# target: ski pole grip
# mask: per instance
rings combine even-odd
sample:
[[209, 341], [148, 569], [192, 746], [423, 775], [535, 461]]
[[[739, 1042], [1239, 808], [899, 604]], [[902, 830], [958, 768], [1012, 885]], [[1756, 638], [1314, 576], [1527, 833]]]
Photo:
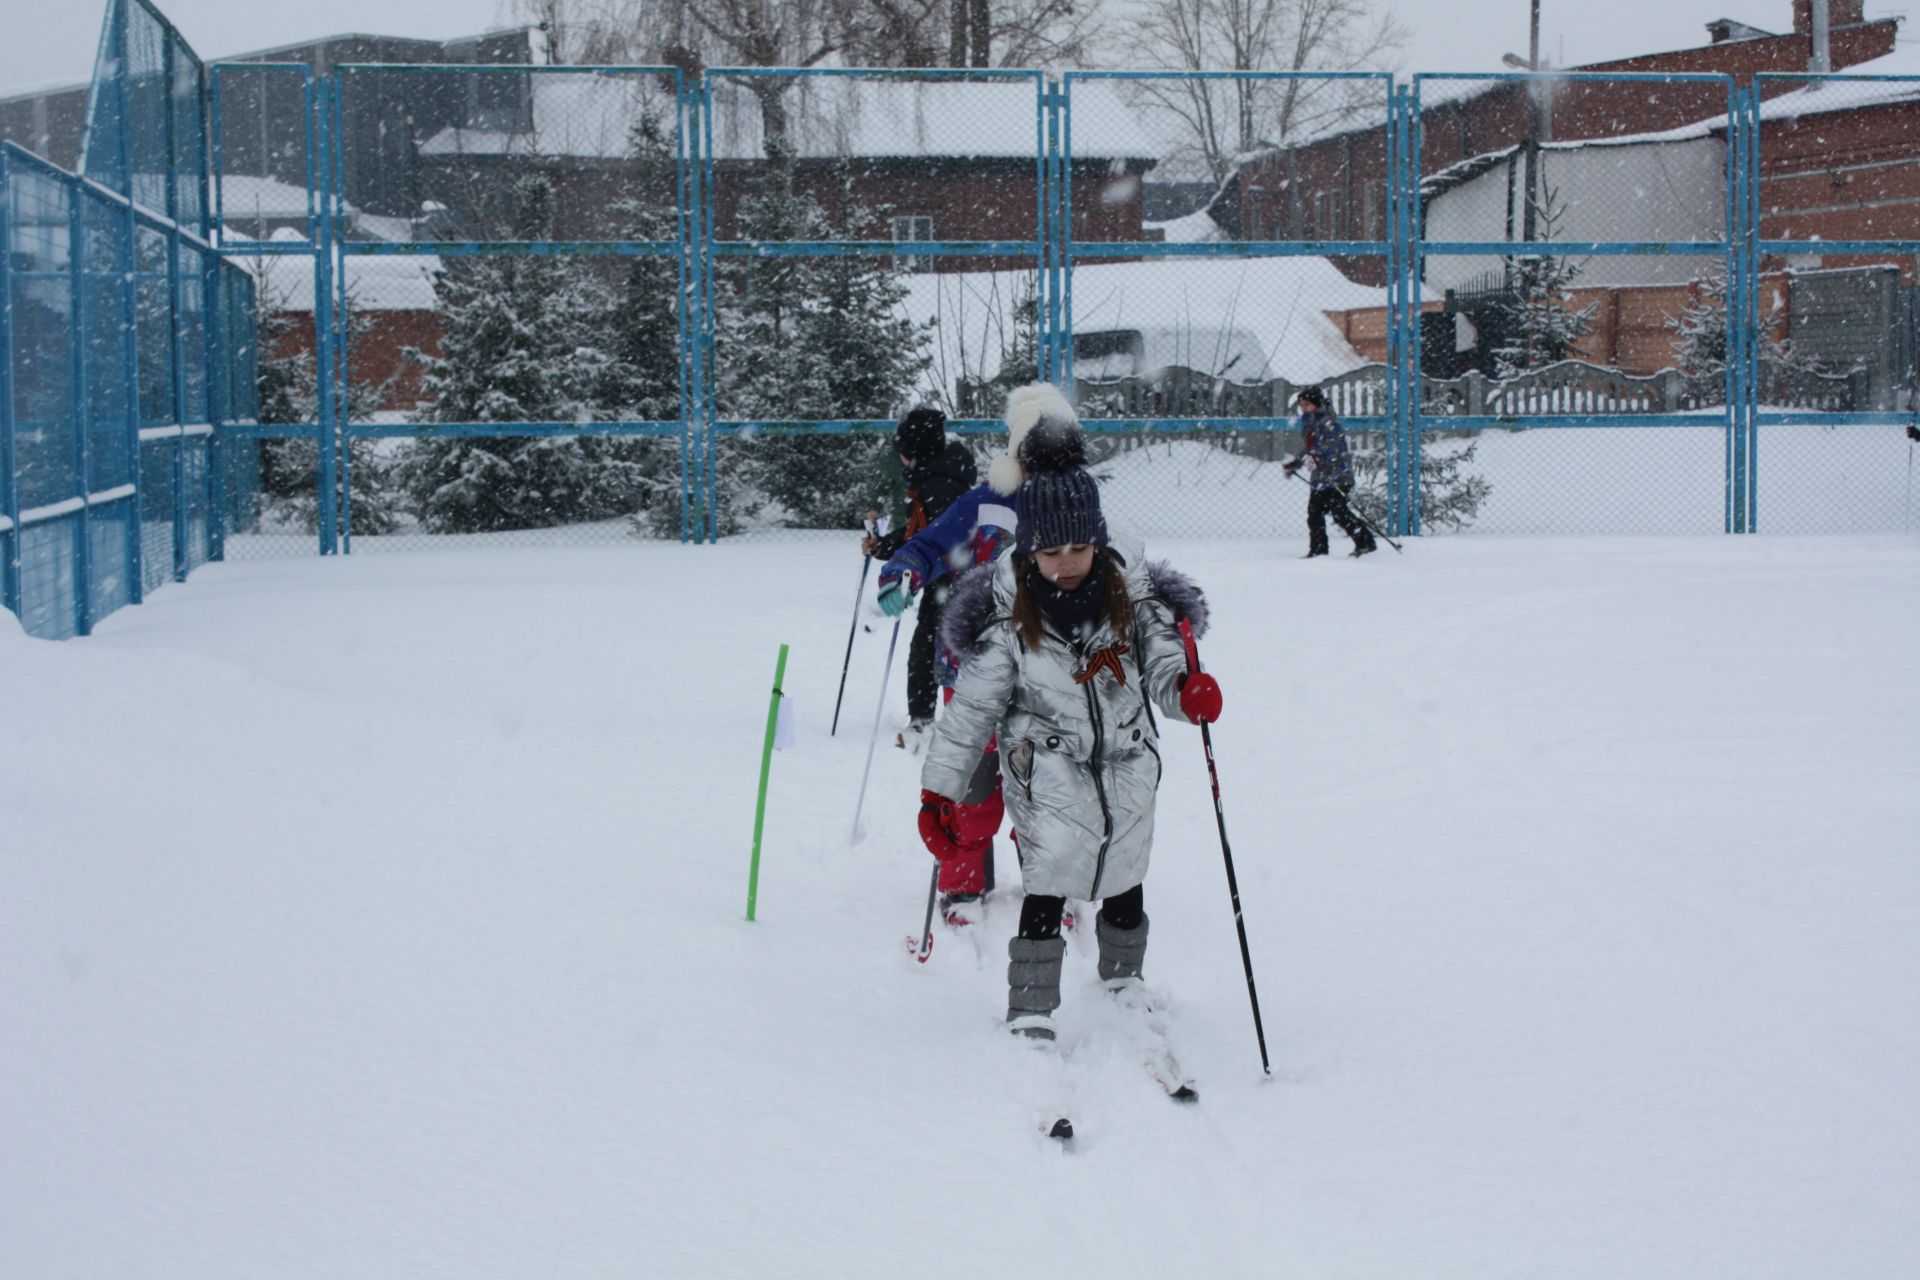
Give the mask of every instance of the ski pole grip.
[[1199, 668], [1196, 643], [1189, 620], [1181, 617], [1177, 624], [1184, 646], [1189, 673], [1196, 672]]

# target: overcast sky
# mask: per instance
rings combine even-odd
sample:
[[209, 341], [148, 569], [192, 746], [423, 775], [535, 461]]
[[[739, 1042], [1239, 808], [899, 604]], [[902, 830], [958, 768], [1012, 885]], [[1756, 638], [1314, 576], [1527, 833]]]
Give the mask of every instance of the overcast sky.
[[[161, 0], [161, 8], [202, 56], [210, 59], [346, 31], [446, 38], [507, 24], [504, 0], [323, 0], [319, 5], [282, 0]], [[1553, 62], [1570, 65], [1705, 44], [1705, 22], [1726, 15], [1775, 32], [1791, 28], [1790, 0], [1543, 0], [1542, 51]], [[1460, 71], [1498, 70], [1502, 51], [1526, 52], [1528, 0], [1383, 0], [1414, 33], [1403, 70]], [[68, 0], [54, 4], [0, 0], [14, 16], [31, 7], [31, 22], [10, 15], [0, 47], [0, 94], [88, 77], [104, 10], [103, 0]], [[1902, 4], [1867, 4], [1869, 16], [1905, 12]]]

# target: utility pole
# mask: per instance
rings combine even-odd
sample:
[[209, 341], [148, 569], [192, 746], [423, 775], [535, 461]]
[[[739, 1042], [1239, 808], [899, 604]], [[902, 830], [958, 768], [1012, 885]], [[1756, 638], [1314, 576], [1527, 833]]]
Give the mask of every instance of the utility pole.
[[[1539, 78], [1528, 82], [1528, 114], [1527, 135], [1524, 146], [1524, 177], [1526, 196], [1523, 212], [1523, 241], [1536, 239], [1536, 207], [1539, 188], [1539, 146], [1542, 140], [1551, 141], [1551, 118], [1547, 87]], [[1529, 54], [1524, 60], [1511, 53], [1503, 55], [1502, 62], [1509, 67], [1526, 70], [1537, 78], [1546, 68], [1539, 54], [1540, 0], [1530, 0]]]
[[[1523, 217], [1523, 238], [1529, 242], [1535, 239], [1538, 184], [1540, 126], [1540, 87], [1537, 80], [1529, 83], [1529, 132], [1525, 171], [1527, 194]], [[1530, 27], [1528, 69], [1536, 77], [1539, 72], [1539, 46], [1540, 0], [1530, 0]]]

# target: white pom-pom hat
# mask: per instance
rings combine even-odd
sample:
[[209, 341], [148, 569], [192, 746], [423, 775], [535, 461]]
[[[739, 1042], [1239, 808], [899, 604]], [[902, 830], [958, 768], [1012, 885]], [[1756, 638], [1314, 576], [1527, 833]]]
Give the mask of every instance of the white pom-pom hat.
[[1057, 419], [1078, 428], [1078, 418], [1064, 394], [1054, 384], [1034, 383], [1014, 389], [1008, 396], [1004, 419], [1009, 431], [1008, 449], [993, 460], [988, 470], [988, 483], [996, 493], [1007, 497], [1016, 493], [1025, 477], [1025, 469], [1020, 460], [1021, 448], [1028, 434], [1040, 421]]

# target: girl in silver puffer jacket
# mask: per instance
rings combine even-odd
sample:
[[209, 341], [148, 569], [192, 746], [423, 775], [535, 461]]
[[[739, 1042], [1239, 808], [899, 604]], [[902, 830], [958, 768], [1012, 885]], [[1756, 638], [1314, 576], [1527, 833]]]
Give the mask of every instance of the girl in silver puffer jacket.
[[1019, 934], [1010, 941], [1008, 1024], [1016, 1033], [1051, 1040], [1065, 946], [1059, 927], [1066, 898], [1103, 900], [1096, 921], [1100, 977], [1116, 992], [1140, 985], [1148, 930], [1142, 890], [1150, 855], [1160, 765], [1156, 711], [1169, 720], [1211, 721], [1220, 714], [1220, 689], [1209, 675], [1189, 671], [1177, 623], [1184, 616], [1197, 633], [1205, 629], [1205, 599], [1186, 577], [1110, 546], [1096, 484], [1084, 468], [1084, 439], [1062, 399], [1063, 414], [1044, 416], [1015, 447], [1024, 466], [1015, 554], [963, 576], [949, 603], [941, 639], [962, 662], [952, 702], [937, 723], [922, 774], [921, 837], [939, 858], [978, 834], [957, 829], [954, 796], [963, 794], [986, 745], [997, 735], [1006, 771], [1005, 804], [1016, 832], [1025, 896]]

